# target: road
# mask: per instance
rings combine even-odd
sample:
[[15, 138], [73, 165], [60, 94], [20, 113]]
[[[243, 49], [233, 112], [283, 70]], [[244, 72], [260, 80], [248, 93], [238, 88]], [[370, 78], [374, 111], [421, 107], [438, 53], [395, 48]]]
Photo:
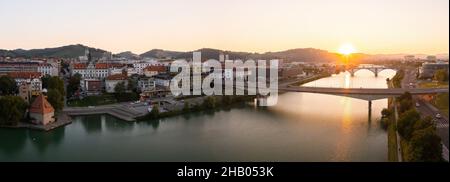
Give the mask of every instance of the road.
[[[437, 134], [441, 137], [443, 145], [443, 155], [444, 159], [449, 160], [449, 121], [447, 117], [431, 104], [426, 101], [423, 100], [416, 96], [413, 96], [413, 100], [417, 103], [419, 103], [419, 107], [416, 107], [417, 111], [420, 113], [422, 117], [430, 116], [436, 120]], [[418, 86], [417, 85], [416, 72], [415, 70], [406, 70], [404, 79], [403, 79], [401, 84], [402, 88], [409, 88], [411, 82], [414, 87]], [[443, 117], [439, 119], [435, 117], [438, 113], [439, 114]]]

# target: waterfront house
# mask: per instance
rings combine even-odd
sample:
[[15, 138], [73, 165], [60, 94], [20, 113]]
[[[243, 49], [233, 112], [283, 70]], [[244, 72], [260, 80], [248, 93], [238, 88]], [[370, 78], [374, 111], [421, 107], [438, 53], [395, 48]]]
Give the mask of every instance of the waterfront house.
[[31, 105], [30, 110], [29, 109], [30, 114], [31, 122], [35, 124], [42, 125], [46, 125], [55, 121], [54, 114], [54, 109], [52, 106], [42, 94], [41, 93], [34, 101]]

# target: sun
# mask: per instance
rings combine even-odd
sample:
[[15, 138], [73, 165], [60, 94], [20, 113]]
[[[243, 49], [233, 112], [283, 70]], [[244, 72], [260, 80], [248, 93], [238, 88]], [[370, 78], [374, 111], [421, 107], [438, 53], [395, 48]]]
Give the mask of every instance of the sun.
[[339, 49], [339, 53], [345, 55], [349, 55], [353, 53], [355, 53], [356, 49], [354, 48], [352, 44], [348, 43], [341, 45]]

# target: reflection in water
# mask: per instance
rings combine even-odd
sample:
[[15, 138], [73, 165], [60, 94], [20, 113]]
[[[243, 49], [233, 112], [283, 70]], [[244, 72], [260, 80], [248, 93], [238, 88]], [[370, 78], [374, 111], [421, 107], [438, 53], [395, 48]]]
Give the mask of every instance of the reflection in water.
[[95, 115], [92, 115], [88, 116], [83, 116], [77, 117], [76, 121], [81, 123], [87, 134], [94, 134], [102, 131], [102, 125], [104, 122], [103, 118], [105, 117], [103, 116]]
[[[186, 115], [164, 118], [157, 121], [132, 123], [118, 120], [110, 116], [77, 117], [72, 124], [47, 133], [34, 131], [0, 129], [0, 161], [387, 161], [387, 139], [386, 132], [379, 127], [379, 122], [368, 122], [368, 101], [336, 96], [307, 93], [286, 93], [279, 96], [279, 101], [276, 106], [265, 108], [255, 108], [251, 106], [242, 106], [215, 112], [197, 112]], [[328, 86], [386, 88], [385, 78], [394, 76], [395, 72], [383, 71], [378, 77], [374, 77], [372, 73], [361, 69], [352, 78], [343, 73], [309, 83], [305, 86]], [[372, 102], [372, 121], [377, 121], [381, 111], [387, 104], [387, 99]]]
[[46, 151], [49, 146], [53, 146], [57, 147], [64, 139], [65, 132], [66, 128], [62, 127], [50, 132], [46, 132], [30, 130], [29, 133], [30, 142], [35, 146], [40, 153], [42, 153], [46, 152]]
[[26, 142], [27, 136], [27, 131], [25, 130], [11, 129], [0, 129], [0, 153], [2, 153], [8, 156], [16, 155], [16, 152], [22, 150]]

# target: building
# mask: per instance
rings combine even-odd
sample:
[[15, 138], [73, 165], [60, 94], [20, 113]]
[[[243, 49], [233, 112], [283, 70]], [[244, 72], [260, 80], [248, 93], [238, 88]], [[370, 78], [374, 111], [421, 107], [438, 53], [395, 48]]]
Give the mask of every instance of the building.
[[156, 86], [165, 87], [165, 88], [169, 88], [171, 79], [172, 79], [172, 76], [169, 74], [165, 73], [163, 74], [159, 74], [154, 76], [153, 78], [155, 78], [155, 82]]
[[116, 75], [111, 75], [106, 78], [105, 81], [105, 89], [107, 93], [113, 93], [115, 92], [115, 88], [118, 83], [124, 82], [126, 87], [128, 84], [128, 76], [125, 74], [114, 74]]
[[27, 82], [23, 82], [25, 83], [21, 83], [19, 87], [19, 91], [18, 95], [22, 98], [27, 102], [29, 103], [30, 101], [31, 96], [32, 98], [32, 92], [31, 83]]
[[0, 75], [1, 73], [22, 72], [39, 72], [43, 75], [58, 76], [59, 68], [55, 65], [41, 61], [33, 61], [25, 60], [27, 61], [15, 62], [0, 62]]
[[39, 72], [11, 72], [6, 74], [8, 75], [8, 76], [14, 79], [18, 87], [24, 83], [30, 84], [31, 90], [33, 96], [36, 96], [40, 94], [42, 90], [42, 80], [41, 82], [42, 74]]
[[144, 75], [147, 77], [151, 77], [157, 75], [161, 73], [166, 73], [167, 71], [167, 70], [166, 66], [162, 65], [153, 65], [149, 66], [145, 68], [144, 69]]
[[442, 69], [447, 71], [447, 74], [449, 74], [449, 64], [447, 63], [432, 63], [426, 62], [428, 63], [423, 63], [421, 68], [419, 70], [419, 77], [422, 78], [432, 78], [437, 70], [441, 70]]
[[433, 62], [437, 61], [437, 57], [435, 56], [427, 56], [426, 59], [427, 62]]
[[87, 95], [97, 95], [101, 93], [103, 89], [103, 85], [101, 80], [95, 79], [85, 79], [83, 80], [82, 80], [81, 84], [84, 84], [83, 87], [82, 87]]
[[145, 92], [154, 91], [156, 87], [156, 83], [154, 78], [151, 78], [145, 77], [138, 80], [138, 90], [141, 92]]
[[30, 117], [32, 118], [31, 122], [35, 124], [42, 125], [46, 125], [55, 121], [54, 114], [54, 109], [52, 106], [42, 94], [40, 94], [34, 101], [31, 105], [29, 112], [30, 112]]

